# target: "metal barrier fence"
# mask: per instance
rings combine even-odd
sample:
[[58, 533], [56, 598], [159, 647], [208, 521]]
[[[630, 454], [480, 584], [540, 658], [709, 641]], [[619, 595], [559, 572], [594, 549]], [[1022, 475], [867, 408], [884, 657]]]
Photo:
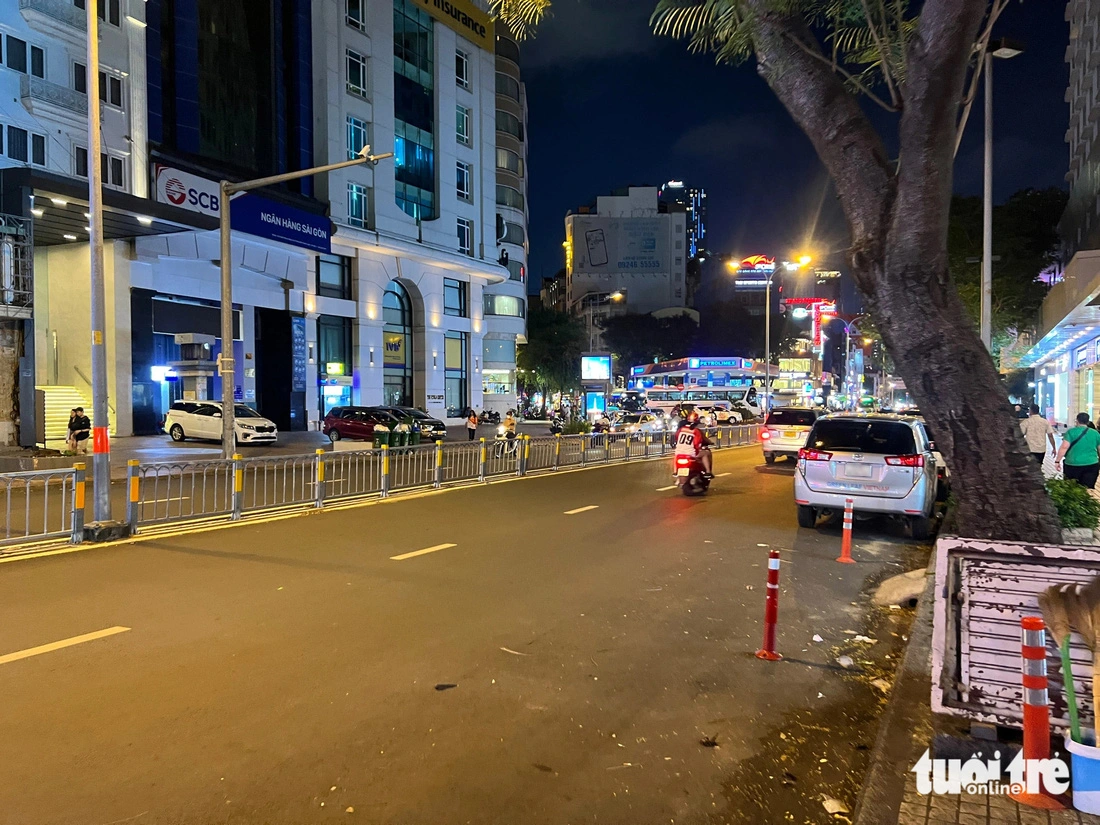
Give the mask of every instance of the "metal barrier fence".
[[[387, 497], [393, 491], [442, 486], [453, 482], [486, 481], [492, 478], [658, 457], [673, 453], [674, 432], [594, 434], [486, 440], [335, 452], [318, 451], [312, 456], [277, 457], [151, 464], [130, 463], [127, 514], [132, 532], [155, 524], [208, 517], [238, 519], [245, 513], [290, 508], [322, 508], [325, 502], [371, 496]], [[707, 429], [708, 436], [718, 449], [756, 442], [759, 424]]]
[[83, 539], [85, 484], [85, 464], [77, 464], [70, 468], [20, 472], [0, 475], [0, 497], [5, 517], [0, 539], [0, 547], [59, 537], [70, 536], [73, 543], [80, 543]]

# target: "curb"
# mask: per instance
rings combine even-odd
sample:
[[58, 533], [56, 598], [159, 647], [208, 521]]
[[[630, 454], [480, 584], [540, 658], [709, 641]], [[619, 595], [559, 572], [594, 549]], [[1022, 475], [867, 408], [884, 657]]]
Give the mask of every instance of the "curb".
[[[863, 790], [858, 798], [852, 825], [896, 825], [909, 772], [925, 749], [930, 746], [932, 731], [932, 713], [930, 704], [932, 623], [935, 580], [933, 575], [928, 574], [924, 590], [920, 596], [911, 628], [909, 642], [885, 710], [882, 715], [869, 766], [863, 781]], [[934, 553], [929, 565], [934, 564]]]

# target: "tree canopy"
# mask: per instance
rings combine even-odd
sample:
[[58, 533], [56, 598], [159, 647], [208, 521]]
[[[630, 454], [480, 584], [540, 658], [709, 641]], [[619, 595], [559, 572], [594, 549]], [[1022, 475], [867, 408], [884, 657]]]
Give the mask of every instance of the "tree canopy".
[[517, 367], [532, 372], [539, 387], [545, 390], [566, 390], [577, 386], [580, 378], [580, 356], [587, 348], [587, 334], [581, 320], [567, 313], [547, 308], [536, 302], [532, 302], [527, 316], [527, 343], [521, 346], [517, 354]]
[[662, 361], [689, 355], [699, 327], [691, 317], [684, 315], [659, 318], [649, 314], [630, 314], [607, 317], [603, 323], [603, 341], [619, 362], [620, 369], [651, 362], [655, 360]]

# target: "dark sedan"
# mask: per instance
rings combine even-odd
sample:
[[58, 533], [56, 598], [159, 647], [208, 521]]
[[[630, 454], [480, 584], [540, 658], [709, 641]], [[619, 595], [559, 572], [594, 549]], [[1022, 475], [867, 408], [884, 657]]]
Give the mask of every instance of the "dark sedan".
[[371, 408], [384, 411], [402, 421], [412, 418], [412, 428], [420, 434], [422, 441], [433, 441], [447, 439], [447, 431], [445, 423], [416, 408], [382, 405]]

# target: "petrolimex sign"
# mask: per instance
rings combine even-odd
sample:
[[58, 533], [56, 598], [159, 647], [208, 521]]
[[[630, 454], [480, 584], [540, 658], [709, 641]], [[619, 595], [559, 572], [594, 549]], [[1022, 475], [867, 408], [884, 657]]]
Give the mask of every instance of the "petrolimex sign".
[[417, 4], [424, 8], [431, 16], [481, 48], [490, 51], [495, 51], [494, 29], [492, 19], [468, 0], [417, 0]]

